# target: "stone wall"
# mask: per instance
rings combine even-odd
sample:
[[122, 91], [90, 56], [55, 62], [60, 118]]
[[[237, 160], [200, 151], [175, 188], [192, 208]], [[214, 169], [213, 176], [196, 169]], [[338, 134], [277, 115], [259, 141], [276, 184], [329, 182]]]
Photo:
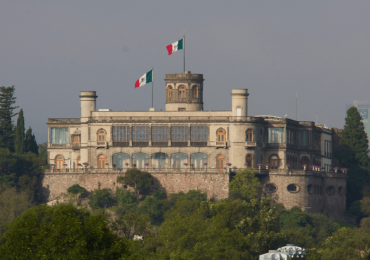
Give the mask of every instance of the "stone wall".
[[[219, 173], [158, 173], [153, 174], [155, 187], [162, 189], [168, 194], [182, 192], [186, 193], [190, 190], [200, 190], [207, 193], [208, 198], [213, 198], [220, 199], [228, 197], [228, 192], [229, 174]], [[86, 189], [86, 190], [91, 191], [98, 188], [100, 182], [100, 188], [108, 188], [114, 190], [117, 186], [121, 187], [122, 185], [117, 183], [117, 176], [123, 176], [124, 174], [98, 172], [100, 173], [83, 173], [76, 172], [74, 173], [46, 174], [41, 177], [40, 181], [42, 196], [47, 201], [55, 200], [59, 195], [67, 193], [67, 189], [74, 184], [78, 184]]]

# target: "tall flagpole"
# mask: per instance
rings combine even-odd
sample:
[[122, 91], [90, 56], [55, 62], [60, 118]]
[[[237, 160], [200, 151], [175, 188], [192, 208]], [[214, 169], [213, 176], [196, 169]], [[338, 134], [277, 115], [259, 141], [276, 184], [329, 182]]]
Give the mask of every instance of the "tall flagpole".
[[154, 107], [153, 104], [153, 83], [154, 79], [153, 70], [153, 66], [152, 68], [152, 107]]
[[183, 40], [183, 46], [184, 52], [183, 50], [184, 56], [184, 74], [185, 72], [185, 35], [184, 33]]

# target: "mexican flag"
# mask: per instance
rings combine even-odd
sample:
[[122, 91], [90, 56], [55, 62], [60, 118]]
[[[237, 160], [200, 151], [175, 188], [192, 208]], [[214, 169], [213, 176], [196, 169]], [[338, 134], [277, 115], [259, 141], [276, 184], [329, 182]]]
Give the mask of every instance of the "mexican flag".
[[153, 70], [150, 71], [144, 74], [141, 78], [137, 80], [135, 84], [135, 88], [138, 88], [143, 86], [148, 83], [152, 82], [152, 80]]
[[172, 53], [177, 51], [178, 50], [182, 50], [184, 46], [184, 39], [182, 39], [178, 41], [167, 46], [166, 46], [168, 53], [168, 55], [171, 55]]

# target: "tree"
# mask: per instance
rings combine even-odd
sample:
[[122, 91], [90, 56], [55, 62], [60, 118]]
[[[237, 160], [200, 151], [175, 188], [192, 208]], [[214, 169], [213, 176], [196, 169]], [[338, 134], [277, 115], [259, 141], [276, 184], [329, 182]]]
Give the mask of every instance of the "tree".
[[[368, 148], [369, 142], [363, 123], [361, 120], [362, 119], [356, 107], [352, 107], [347, 110], [347, 116], [345, 119], [345, 123], [344, 128], [340, 135], [341, 136], [340, 145], [342, 150], [348, 150], [353, 151], [353, 155], [349, 157], [353, 159], [352, 161], [347, 161], [348, 165], [344, 165], [343, 167], [351, 168], [351, 164], [357, 164], [364, 168], [368, 167], [369, 163], [369, 155], [368, 157], [369, 150]], [[342, 163], [344, 158], [339, 158]]]
[[19, 106], [13, 106], [15, 103], [16, 97], [14, 97], [14, 93], [15, 89], [14, 86], [10, 87], [4, 87], [4, 86], [0, 88], [0, 136], [1, 138], [0, 143], [0, 147], [7, 148], [14, 153], [14, 126], [12, 122], [12, 117], [18, 114], [13, 112]]
[[104, 208], [108, 207], [114, 203], [114, 201], [112, 197], [111, 190], [106, 188], [102, 189], [99, 189], [92, 191], [89, 197], [90, 201], [89, 200], [89, 204], [93, 209]]
[[91, 215], [88, 211], [79, 209], [70, 204], [59, 204], [51, 207], [44, 205], [37, 206], [26, 211], [12, 223], [2, 238], [0, 248], [0, 252], [2, 259], [104, 259], [126, 259], [130, 254], [130, 246], [128, 241], [124, 238], [120, 238], [109, 229], [102, 215]]
[[68, 193], [77, 194], [84, 193], [86, 191], [85, 188], [84, 188], [77, 184], [70, 186], [67, 190]]
[[26, 133], [26, 138], [25, 145], [26, 147], [25, 152], [31, 152], [37, 155], [39, 154], [38, 147], [34, 134], [32, 133], [32, 129], [30, 126]]
[[112, 229], [119, 235], [124, 236], [127, 240], [135, 236], [133, 235], [148, 236], [151, 232], [152, 228], [150, 224], [150, 219], [148, 215], [139, 215], [138, 213], [134, 212], [127, 212], [126, 214], [112, 223]]
[[117, 178], [117, 182], [122, 183], [129, 186], [134, 188], [135, 198], [136, 196], [137, 201], [139, 201], [139, 195], [140, 193], [144, 194], [148, 192], [150, 188], [153, 184], [153, 178], [151, 174], [147, 172], [141, 172], [140, 170], [136, 169], [130, 169], [126, 171], [125, 176]]
[[19, 154], [23, 154], [25, 151], [25, 126], [24, 121], [23, 110], [21, 109], [18, 116], [17, 123], [15, 130], [15, 142], [14, 144], [15, 148], [15, 152]]
[[43, 160], [45, 165], [47, 164], [47, 142], [43, 142], [45, 143], [39, 144], [39, 153], [38, 157]]
[[239, 170], [229, 184], [229, 190], [230, 198], [233, 199], [237, 199], [250, 200], [258, 197], [258, 194], [261, 187], [261, 184], [257, 177], [255, 177], [254, 170], [249, 167], [243, 170]]

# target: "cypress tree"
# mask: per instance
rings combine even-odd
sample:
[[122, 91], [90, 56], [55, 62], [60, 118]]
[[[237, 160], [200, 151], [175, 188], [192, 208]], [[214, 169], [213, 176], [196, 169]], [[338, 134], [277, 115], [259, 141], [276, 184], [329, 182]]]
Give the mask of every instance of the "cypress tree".
[[15, 103], [16, 97], [14, 97], [14, 93], [15, 89], [14, 86], [10, 87], [6, 87], [2, 86], [0, 89], [0, 133], [1, 139], [0, 146], [4, 148], [8, 148], [10, 151], [14, 152], [14, 126], [11, 118], [18, 114], [13, 112], [19, 106], [13, 106]]
[[360, 200], [363, 196], [362, 193], [365, 187], [369, 185], [370, 180], [368, 172], [369, 160], [368, 151], [368, 138], [360, 115], [356, 107], [351, 107], [347, 112], [347, 116], [345, 120], [344, 130], [340, 133], [341, 138], [338, 150], [333, 152], [341, 167], [348, 168], [347, 191], [347, 208], [351, 206], [353, 202]]
[[18, 116], [17, 125], [15, 131], [15, 145], [14, 143], [15, 148], [15, 152], [19, 154], [23, 154], [25, 151], [25, 128], [24, 121], [23, 110], [21, 109]]
[[29, 152], [36, 153], [34, 154], [38, 155], [38, 147], [35, 136], [34, 135], [32, 132], [32, 128], [30, 126], [26, 133], [25, 147], [25, 151], [26, 153]]
[[[340, 145], [342, 152], [344, 149], [343, 159], [347, 160], [348, 165], [342, 165], [345, 167], [349, 167], [354, 164], [358, 165], [365, 169], [369, 166], [369, 158], [368, 154], [369, 152], [368, 145], [369, 141], [363, 124], [362, 119], [356, 107], [351, 107], [347, 112], [347, 117], [345, 118], [345, 122], [344, 128], [340, 135], [341, 135]], [[347, 150], [347, 152], [344, 151]]]

